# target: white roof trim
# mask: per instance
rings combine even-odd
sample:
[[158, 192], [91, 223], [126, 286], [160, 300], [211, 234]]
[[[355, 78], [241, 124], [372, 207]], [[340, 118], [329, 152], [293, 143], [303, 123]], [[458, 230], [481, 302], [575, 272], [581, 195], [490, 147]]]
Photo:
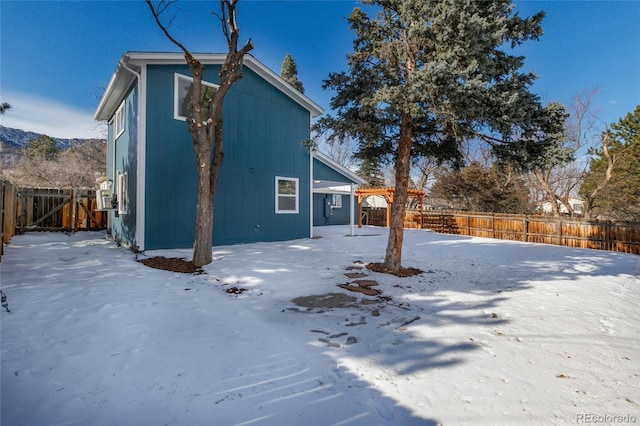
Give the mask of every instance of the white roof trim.
[[346, 184], [339, 182], [322, 181], [318, 182], [314, 182], [313, 193], [330, 194], [338, 194], [347, 195], [351, 194], [352, 184]]
[[[119, 103], [134, 80], [134, 75], [124, 68], [124, 63], [133, 68], [141, 67], [147, 64], [186, 64], [184, 53], [138, 52], [129, 52], [122, 55], [121, 59], [102, 98], [94, 116], [96, 120], [108, 120], [114, 112], [113, 105]], [[310, 112], [312, 118], [322, 115], [324, 111], [321, 107], [287, 83], [283, 79], [252, 56], [248, 54], [244, 56], [243, 65], [250, 69], [304, 108]], [[226, 58], [226, 54], [194, 54], [195, 58], [199, 60], [205, 65], [222, 64]]]
[[326, 155], [319, 151], [313, 151], [313, 157], [357, 184], [363, 185], [367, 181], [362, 178]]

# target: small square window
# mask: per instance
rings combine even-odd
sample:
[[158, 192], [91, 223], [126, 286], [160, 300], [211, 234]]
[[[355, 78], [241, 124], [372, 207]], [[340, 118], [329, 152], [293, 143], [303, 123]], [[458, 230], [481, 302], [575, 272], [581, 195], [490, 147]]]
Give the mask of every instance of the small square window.
[[332, 207], [335, 208], [342, 208], [342, 195], [340, 194], [333, 194], [332, 197]]
[[277, 214], [294, 214], [299, 212], [299, 182], [298, 178], [294, 178], [280, 177], [276, 176], [275, 181], [276, 185], [275, 198], [276, 198], [275, 209]]
[[[192, 115], [193, 110], [191, 102], [193, 94], [193, 78], [176, 73], [174, 81], [174, 118], [180, 120], [184, 120]], [[203, 107], [200, 115], [203, 122], [206, 121], [209, 113], [208, 108], [208, 103], [215, 93], [219, 86], [202, 80], [202, 85], [201, 98], [203, 102]]]
[[127, 214], [128, 207], [127, 190], [127, 173], [121, 173], [119, 172], [117, 181], [118, 185], [117, 190], [118, 214]]
[[114, 124], [114, 131], [115, 137], [113, 138], [117, 138], [124, 132], [125, 124], [125, 103], [123, 102], [117, 110], [115, 115]]

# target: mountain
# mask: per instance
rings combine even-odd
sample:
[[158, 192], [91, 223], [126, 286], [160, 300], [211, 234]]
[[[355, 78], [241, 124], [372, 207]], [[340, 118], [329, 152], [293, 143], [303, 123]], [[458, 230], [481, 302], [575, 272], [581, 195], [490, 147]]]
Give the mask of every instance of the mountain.
[[[18, 129], [10, 128], [0, 125], [0, 145], [3, 145], [3, 148], [8, 149], [22, 148], [26, 147], [29, 142], [41, 136], [41, 134], [29, 131]], [[86, 139], [76, 138], [70, 139], [56, 138], [52, 138], [61, 149], [67, 149], [72, 146], [94, 139]]]

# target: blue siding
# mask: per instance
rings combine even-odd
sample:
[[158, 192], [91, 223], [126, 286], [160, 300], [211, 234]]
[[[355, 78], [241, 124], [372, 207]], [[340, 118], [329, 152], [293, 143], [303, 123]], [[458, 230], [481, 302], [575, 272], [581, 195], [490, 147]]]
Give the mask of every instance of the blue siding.
[[114, 192], [117, 192], [118, 179], [117, 172], [127, 173], [127, 186], [128, 210], [127, 214], [119, 215], [112, 213], [112, 233], [115, 239], [133, 247], [137, 248], [136, 233], [136, 217], [137, 157], [138, 114], [137, 110], [138, 102], [138, 93], [137, 86], [134, 86], [125, 99], [125, 123], [124, 132], [114, 141], [113, 123], [109, 125], [109, 148], [108, 177], [114, 181]]
[[352, 183], [352, 181], [334, 169], [331, 168], [322, 162], [314, 158], [313, 168], [314, 167], [313, 173], [314, 175], [314, 179], [320, 180], [324, 180], [338, 182], [343, 182], [346, 184]]
[[[333, 225], [344, 225], [350, 223], [350, 195], [342, 195], [342, 208], [335, 208], [332, 210], [333, 214], [328, 218], [325, 217], [324, 206], [326, 196], [331, 200], [332, 195], [316, 193], [314, 196], [314, 213], [313, 218], [314, 222], [314, 226]], [[317, 159], [314, 159], [313, 169], [314, 179], [335, 182], [342, 182], [347, 185], [353, 182], [350, 179]]]
[[350, 195], [341, 195], [342, 199], [342, 207], [332, 209], [332, 214], [329, 218], [325, 217], [324, 205], [327, 199], [330, 201], [332, 200], [332, 194], [324, 194], [316, 193], [314, 196], [314, 226], [335, 225], [345, 225], [350, 224]]
[[[235, 84], [227, 95], [224, 108], [225, 155], [214, 203], [214, 223], [213, 240], [215, 245], [260, 241], [283, 240], [309, 236], [309, 154], [302, 144], [303, 139], [309, 139], [309, 112], [283, 94], [246, 67], [244, 78]], [[174, 72], [191, 75], [187, 67], [178, 65], [150, 65], [147, 69], [147, 85], [146, 206], [145, 248], [184, 248], [193, 246], [196, 194], [196, 177], [192, 142], [186, 124], [173, 118]], [[275, 176], [299, 178], [299, 214], [275, 214]], [[214, 83], [218, 83], [218, 66], [207, 66], [203, 78]]]

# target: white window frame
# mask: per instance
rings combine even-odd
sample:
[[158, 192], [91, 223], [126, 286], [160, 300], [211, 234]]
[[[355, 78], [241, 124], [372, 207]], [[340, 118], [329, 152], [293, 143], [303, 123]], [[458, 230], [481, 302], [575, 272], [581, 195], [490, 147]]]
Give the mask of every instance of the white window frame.
[[[275, 214], [299, 214], [299, 179], [297, 178], [276, 176], [275, 179]], [[279, 181], [289, 181], [295, 183], [295, 194], [279, 194]], [[281, 197], [291, 198], [295, 198], [295, 210], [281, 210], [279, 207], [279, 201]]]
[[[193, 78], [179, 73], [174, 73], [174, 119], [182, 121], [185, 121], [188, 117], [180, 115], [181, 106], [180, 97], [180, 80], [185, 80], [189, 81], [193, 84]], [[220, 86], [219, 85], [202, 80], [202, 85], [212, 87], [217, 90]]]
[[342, 208], [342, 194], [332, 194], [332, 207], [335, 208]]
[[126, 120], [125, 119], [125, 102], [123, 101], [116, 111], [114, 118], [114, 139], [117, 139], [123, 132], [124, 134]]
[[117, 191], [118, 213], [119, 215], [128, 213], [127, 187], [127, 173], [118, 172], [118, 176], [117, 183], [118, 181]]

